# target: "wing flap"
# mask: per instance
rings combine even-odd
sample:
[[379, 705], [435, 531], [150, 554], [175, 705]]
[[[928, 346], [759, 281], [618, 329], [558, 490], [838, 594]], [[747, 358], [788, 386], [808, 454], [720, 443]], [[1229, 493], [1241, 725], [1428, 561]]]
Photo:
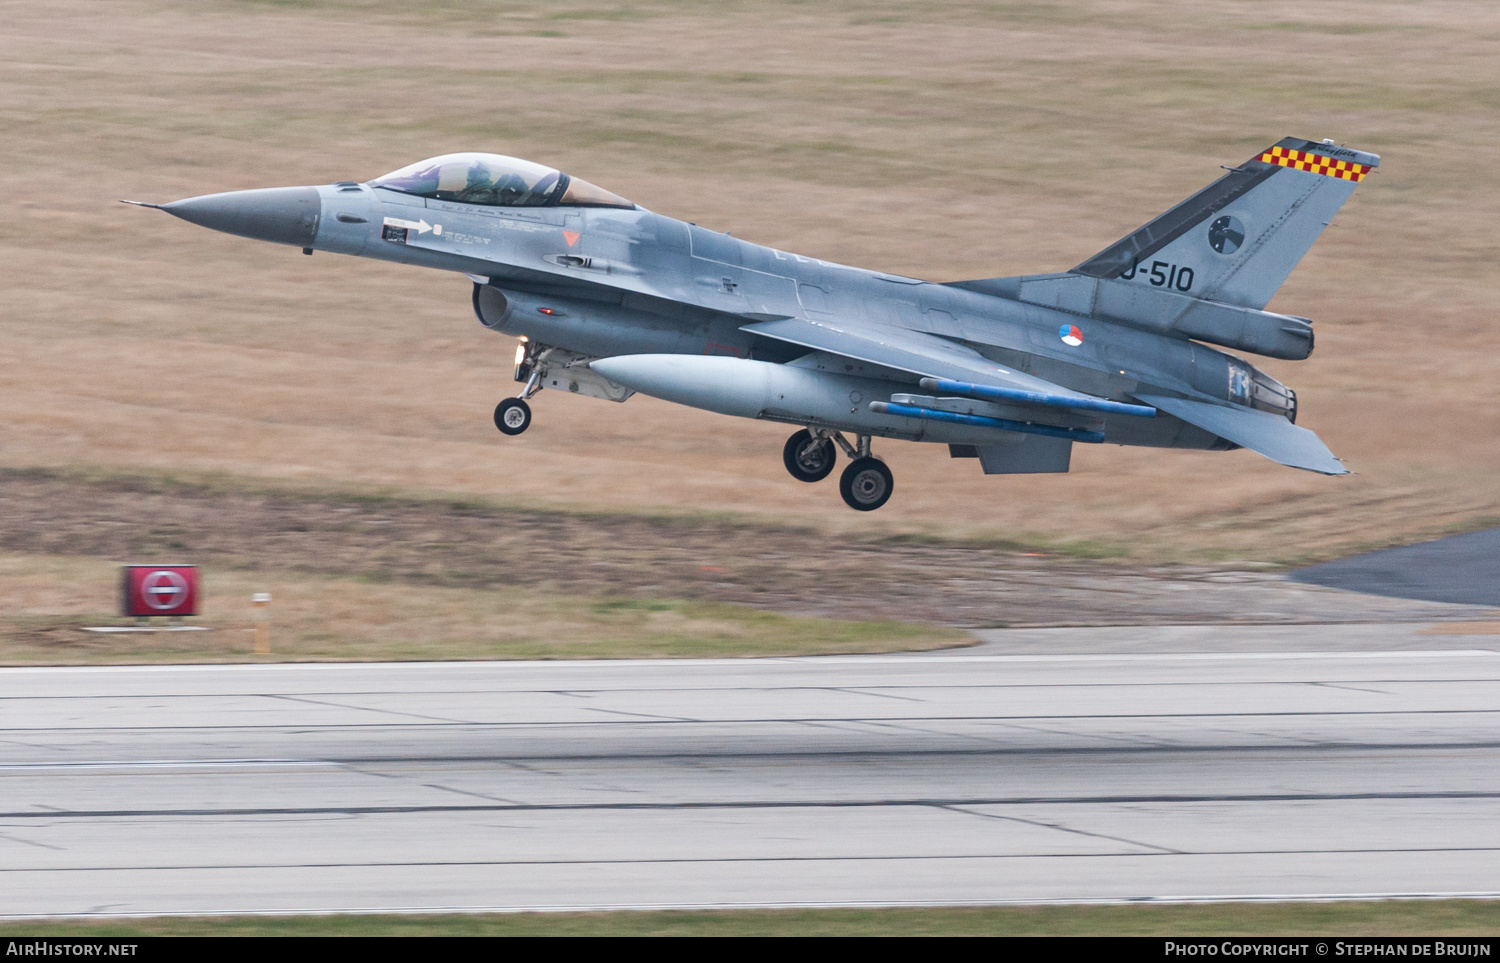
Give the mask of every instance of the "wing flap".
[[1180, 419], [1286, 466], [1331, 475], [1345, 475], [1348, 471], [1313, 431], [1294, 425], [1281, 416], [1244, 407], [1224, 405], [1173, 397], [1139, 395], [1138, 399]]

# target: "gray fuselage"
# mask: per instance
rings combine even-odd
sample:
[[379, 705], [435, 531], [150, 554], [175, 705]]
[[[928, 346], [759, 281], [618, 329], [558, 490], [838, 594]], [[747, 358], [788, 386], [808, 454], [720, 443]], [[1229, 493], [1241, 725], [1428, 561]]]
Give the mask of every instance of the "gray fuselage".
[[[1100, 398], [1128, 400], [1134, 394], [1177, 394], [1244, 404], [1244, 380], [1276, 383], [1240, 359], [1195, 342], [990, 294], [854, 268], [771, 249], [637, 208], [490, 207], [424, 198], [359, 183], [317, 187], [322, 207], [312, 248], [458, 272], [477, 279], [473, 302], [482, 323], [492, 329], [593, 357], [639, 354], [721, 355], [778, 362], [789, 361], [883, 385], [887, 393], [911, 390], [918, 378], [899, 371], [827, 357], [827, 366], [809, 352], [741, 329], [756, 320], [794, 317], [914, 330], [963, 343], [997, 363]], [[1108, 415], [1091, 419], [1111, 444], [1212, 449], [1233, 447], [1216, 436], [1164, 413], [1153, 419]], [[973, 434], [944, 429], [912, 432], [909, 419], [894, 419], [886, 431], [860, 411], [858, 420], [829, 427], [916, 440], [961, 441]], [[788, 421], [805, 420], [772, 412], [761, 416]], [[1061, 335], [1072, 325], [1078, 335], [1066, 342]]]

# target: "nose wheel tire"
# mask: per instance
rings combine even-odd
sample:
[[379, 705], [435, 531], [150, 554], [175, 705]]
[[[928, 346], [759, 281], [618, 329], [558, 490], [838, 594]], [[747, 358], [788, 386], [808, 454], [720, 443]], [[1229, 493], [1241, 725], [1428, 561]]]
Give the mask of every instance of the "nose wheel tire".
[[883, 462], [871, 457], [861, 457], [850, 463], [841, 475], [840, 492], [846, 504], [858, 511], [873, 511], [886, 503], [893, 492], [893, 475]]
[[509, 398], [502, 401], [495, 409], [494, 420], [496, 427], [506, 435], [519, 435], [528, 428], [532, 420], [532, 414], [528, 404], [520, 398]]
[[784, 446], [783, 459], [788, 472], [797, 480], [810, 483], [820, 481], [828, 476], [835, 466], [837, 454], [834, 444], [828, 438], [815, 438], [805, 429], [792, 434]]

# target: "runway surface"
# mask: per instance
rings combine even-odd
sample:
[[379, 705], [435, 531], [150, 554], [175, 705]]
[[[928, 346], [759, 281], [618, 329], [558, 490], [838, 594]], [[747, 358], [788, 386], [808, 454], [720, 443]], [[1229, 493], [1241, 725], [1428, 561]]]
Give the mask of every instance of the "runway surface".
[[1412, 626], [1202, 628], [1211, 644], [1144, 630], [1056, 629], [990, 633], [978, 649], [909, 656], [704, 661], [294, 665], [0, 670], [0, 911], [7, 915], [899, 904], [1500, 893], [1500, 635], [1433, 635]]
[[1500, 527], [1384, 550], [1312, 566], [1291, 573], [1291, 578], [1300, 582], [1382, 596], [1461, 604], [1500, 605]]

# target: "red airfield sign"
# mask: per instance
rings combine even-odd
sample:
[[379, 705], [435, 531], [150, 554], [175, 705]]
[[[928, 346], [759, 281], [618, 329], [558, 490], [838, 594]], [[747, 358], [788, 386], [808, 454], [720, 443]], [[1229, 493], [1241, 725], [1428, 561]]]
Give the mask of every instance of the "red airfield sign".
[[199, 614], [199, 567], [190, 565], [175, 565], [159, 566], [129, 565], [124, 567], [122, 578], [122, 614], [132, 617], [153, 616], [186, 616]]

